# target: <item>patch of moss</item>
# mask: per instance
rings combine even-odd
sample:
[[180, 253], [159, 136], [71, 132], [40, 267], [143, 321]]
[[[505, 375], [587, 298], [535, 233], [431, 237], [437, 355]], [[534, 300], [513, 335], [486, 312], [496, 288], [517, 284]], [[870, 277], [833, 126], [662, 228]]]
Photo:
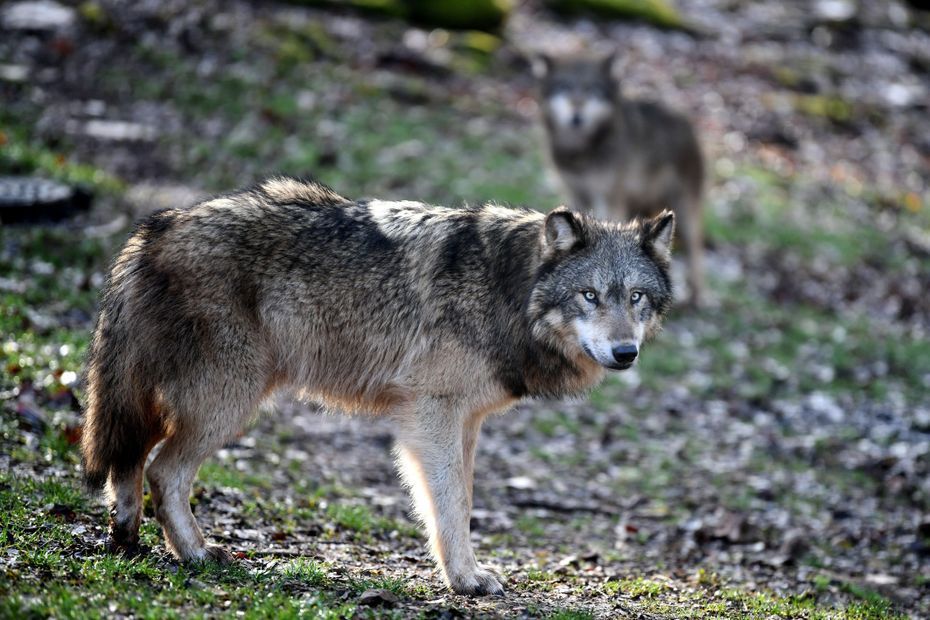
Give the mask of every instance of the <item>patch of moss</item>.
[[663, 28], [678, 29], [687, 29], [687, 24], [673, 4], [665, 0], [547, 0], [546, 5], [558, 12], [571, 14], [576, 13], [591, 13], [607, 18], [640, 20]]

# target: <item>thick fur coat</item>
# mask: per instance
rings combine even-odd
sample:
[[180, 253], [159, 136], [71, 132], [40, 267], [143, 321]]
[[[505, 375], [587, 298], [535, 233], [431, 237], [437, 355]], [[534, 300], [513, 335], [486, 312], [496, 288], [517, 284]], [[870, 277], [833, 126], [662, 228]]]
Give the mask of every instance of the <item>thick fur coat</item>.
[[577, 395], [599, 382], [606, 369], [623, 369], [634, 362], [642, 342], [657, 331], [671, 298], [667, 266], [674, 220], [671, 214], [629, 224], [602, 223], [561, 208], [549, 214], [493, 206], [453, 209], [413, 202], [351, 201], [318, 184], [279, 176], [247, 190], [215, 198], [186, 209], [159, 212], [140, 223], [114, 262], [103, 298], [87, 362], [86, 423], [82, 446], [87, 480], [109, 488], [112, 542], [120, 548], [136, 545], [141, 517], [143, 469], [150, 450], [162, 443], [145, 475], [170, 549], [182, 560], [226, 557], [223, 551], [207, 544], [188, 506], [191, 484], [202, 461], [239, 432], [262, 401], [283, 387], [339, 410], [387, 416], [395, 422], [399, 467], [430, 538], [432, 550], [447, 582], [459, 593], [500, 593], [499, 579], [476, 564], [469, 537], [473, 464], [478, 431], [485, 416], [526, 397]]

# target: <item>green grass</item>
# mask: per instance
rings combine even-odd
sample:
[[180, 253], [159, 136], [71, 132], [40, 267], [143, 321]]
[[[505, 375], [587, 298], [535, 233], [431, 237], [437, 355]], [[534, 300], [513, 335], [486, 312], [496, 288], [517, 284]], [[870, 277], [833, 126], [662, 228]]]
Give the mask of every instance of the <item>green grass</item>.
[[271, 487], [271, 480], [266, 476], [251, 472], [238, 471], [233, 463], [222, 463], [214, 459], [209, 459], [201, 466], [198, 476], [199, 481], [205, 484], [216, 487], [225, 487], [243, 490], [259, 491], [261, 489], [267, 489]]
[[567, 434], [572, 435], [578, 432], [580, 424], [576, 418], [562, 411], [556, 410], [546, 410], [538, 413], [533, 419], [532, 424], [538, 431], [547, 437], [555, 437], [562, 434]]
[[97, 167], [76, 161], [69, 154], [70, 146], [67, 142], [56, 146], [49, 145], [34, 135], [35, 118], [27, 114], [19, 114], [0, 108], [0, 175], [14, 175], [37, 174], [49, 177], [63, 182], [82, 185], [102, 193], [113, 194], [122, 191], [125, 187], [121, 180]]
[[895, 617], [892, 603], [887, 599], [878, 593], [874, 591], [855, 584], [846, 582], [840, 585], [840, 589], [845, 592], [854, 596], [859, 600], [850, 605], [850, 615], [855, 618], [861, 618], [864, 620], [877, 620], [881, 618]]
[[0, 277], [17, 284], [0, 292], [0, 361], [5, 371], [0, 379], [0, 387], [8, 388], [28, 380], [50, 393], [60, 390], [62, 375], [72, 382], [78, 377], [90, 335], [89, 331], [99, 292], [93, 274], [98, 273], [101, 281], [116, 241], [87, 238], [82, 231], [59, 227], [0, 227]]
[[[817, 257], [831, 265], [848, 267], [868, 260], [894, 267], [901, 254], [892, 237], [869, 221], [861, 221], [859, 217], [849, 217], [848, 200], [870, 201], [877, 209], [882, 207], [890, 198], [872, 194], [857, 187], [831, 187], [825, 198], [813, 191], [817, 185], [801, 176], [786, 177], [769, 170], [749, 165], [739, 166], [732, 176], [748, 184], [748, 190], [724, 211], [710, 207], [704, 211], [704, 222], [707, 236], [712, 242], [741, 246], [753, 244], [772, 250], [788, 251], [806, 259]], [[926, 226], [928, 214], [908, 212], [902, 198], [900, 211], [904, 218]], [[811, 193], [812, 198], [803, 192]]]
[[668, 583], [642, 578], [628, 578], [616, 581], [610, 581], [604, 584], [604, 588], [607, 593], [611, 595], [621, 593], [634, 598], [646, 597], [647, 598], [654, 598], [669, 589]]
[[332, 593], [304, 593], [304, 586], [292, 586], [292, 580], [273, 577], [256, 577], [218, 569], [208, 569], [198, 572], [181, 569], [174, 572], [139, 561], [102, 561], [91, 563], [64, 562], [51, 584], [23, 584], [17, 593], [0, 603], [0, 617], [50, 616], [59, 617], [111, 617], [115, 614], [131, 614], [143, 618], [211, 616], [258, 618], [283, 618], [309, 617], [350, 618], [355, 610], [354, 604], [342, 602]]
[[[153, 155], [177, 148], [174, 179], [224, 191], [274, 171], [314, 176], [350, 196], [408, 197], [450, 204], [488, 200], [549, 208], [560, 200], [544, 183], [539, 144], [504, 109], [465, 94], [453, 96], [422, 78], [406, 74], [387, 85], [348, 65], [319, 61], [340, 56], [337, 44], [315, 25], [258, 22], [262, 34], [247, 59], [255, 71], [199, 75], [196, 60], [141, 42], [131, 53], [150, 70], [133, 82], [138, 98], [169, 105], [186, 119], [212, 118], [228, 130], [208, 140], [195, 131], [167, 137], [153, 147]], [[52, 404], [49, 431], [27, 443], [14, 415], [0, 417], [1, 446], [13, 465], [43, 473], [32, 477], [0, 471], [0, 554], [18, 554], [0, 581], [0, 617], [100, 617], [121, 614], [142, 617], [350, 617], [356, 612], [352, 597], [367, 589], [383, 588], [405, 597], [424, 599], [446, 593], [389, 575], [347, 574], [330, 564], [298, 556], [267, 570], [253, 559], [234, 567], [178, 567], [159, 552], [136, 560], [112, 556], [93, 546], [107, 517], [80, 489], [76, 475], [77, 453], [65, 437], [67, 406]], [[672, 322], [694, 322], [695, 343], [686, 347], [665, 335], [647, 346], [638, 369], [641, 393], [657, 395], [698, 368], [711, 380], [691, 390], [697, 403], [710, 398], [759, 401], [800, 398], [814, 390], [878, 400], [897, 390], [913, 400], [926, 393], [925, 377], [930, 374], [930, 344], [878, 324], [868, 317], [842, 316], [804, 304], [759, 298], [742, 283], [712, 282], [723, 306], [711, 314], [674, 314]], [[99, 278], [124, 236], [93, 240], [78, 230], [62, 227], [0, 228], [0, 277], [22, 285], [0, 292], [0, 326], [3, 370], [0, 389], [9, 394], [30, 380], [48, 400], [80, 373], [99, 292]], [[751, 244], [841, 270], [867, 261], [894, 275], [902, 257], [887, 233], [846, 216], [842, 199], [812, 203], [796, 199], [802, 179], [788, 179], [755, 167], [741, 167], [734, 173], [752, 189], [727, 212], [707, 209], [707, 235], [712, 244], [733, 248]], [[814, 576], [808, 593], [749, 592], [704, 572], [692, 584], [652, 577], [633, 577], [596, 586], [597, 596], [619, 598], [657, 616], [675, 618], [897, 618], [893, 605], [879, 594], [857, 585]], [[200, 472], [201, 487], [242, 491], [242, 518], [266, 520], [287, 535], [309, 524], [320, 527], [325, 537], [361, 542], [394, 540], [395, 532], [419, 544], [417, 528], [380, 515], [338, 487], [306, 485], [298, 461], [282, 468], [299, 499], [292, 503], [265, 497], [273, 478], [212, 460]], [[705, 447], [685, 440], [679, 459], [657, 449], [634, 402], [626, 419], [610, 426], [598, 421], [595, 428], [640, 449], [645, 459], [615, 470], [618, 496], [645, 495], [653, 511], [675, 522], [681, 509], [672, 492]], [[72, 156], [70, 143], [50, 144], [34, 133], [32, 116], [0, 112], [0, 173], [39, 173], [92, 186], [117, 198], [124, 187], [118, 179]], [[784, 455], [756, 454], [746, 466], [756, 472], [813, 470], [817, 481], [832, 490], [872, 489], [878, 482], [831, 460], [830, 443], [814, 447], [818, 464]], [[532, 420], [533, 429], [545, 437], [577, 436], [592, 432], [587, 423], [561, 411], [545, 409]], [[516, 533], [489, 537], [508, 545], [522, 538], [543, 545], [551, 519], [524, 514], [515, 521]], [[573, 579], [541, 568], [529, 571], [519, 590], [549, 592], [576, 584]], [[613, 379], [592, 393], [591, 404], [598, 413], [607, 413], [631, 393], [628, 385]], [[721, 506], [743, 511], [753, 498], [724, 475], [707, 479], [720, 493]], [[116, 62], [99, 77], [102, 98], [124, 91], [128, 65]], [[298, 94], [312, 84], [339, 86], [335, 103], [320, 98], [308, 108]], [[784, 495], [772, 500], [793, 510], [807, 510], [823, 498]], [[160, 528], [148, 517], [142, 527], [142, 543], [161, 549]], [[572, 467], [588, 456], [554, 456], [532, 447], [533, 457]], [[888, 367], [884, 376], [861, 379], [856, 370], [880, 361]], [[568, 620], [594, 617], [584, 609], [564, 608], [548, 616]], [[803, 369], [814, 363], [830, 365], [835, 375], [826, 381]], [[734, 340], [746, 342], [751, 356], [734, 349]], [[788, 370], [783, 377], [762, 363]]]
[[286, 577], [297, 580], [308, 586], [319, 586], [326, 585], [329, 581], [326, 567], [315, 561], [305, 558], [297, 558], [286, 563], [280, 571]]
[[0, 617], [102, 617], [126, 613], [142, 617], [184, 617], [206, 613], [235, 617], [241, 611], [248, 617], [351, 617], [355, 605], [341, 600], [343, 590], [356, 591], [355, 582], [340, 585], [328, 576], [329, 567], [304, 557], [290, 560], [274, 572], [253, 571], [242, 565], [226, 567], [207, 564], [200, 567], [179, 566], [153, 555], [130, 559], [86, 547], [86, 534], [75, 534], [74, 526], [90, 527], [82, 514], [89, 513], [102, 520], [101, 509], [92, 509], [72, 480], [42, 479], [15, 476], [0, 471], [0, 554], [16, 553], [16, 560], [7, 570], [7, 578], [0, 583]]
[[[348, 65], [314, 62], [321, 48], [327, 46], [318, 28], [280, 22], [261, 22], [259, 44], [248, 61], [263, 70], [241, 76], [225, 73], [201, 76], [194, 60], [141, 42], [133, 52], [135, 60], [149, 65], [157, 78], [139, 80], [140, 97], [174, 106], [188, 119], [208, 116], [230, 128], [220, 138], [201, 141], [195, 133], [164, 138], [161, 146], [173, 148], [181, 157], [177, 172], [179, 177], [197, 170], [197, 184], [222, 192], [273, 172], [315, 177], [349, 196], [406, 197], [448, 204], [488, 201], [532, 205], [546, 210], [557, 205], [560, 199], [543, 184], [544, 165], [535, 139], [515, 124], [514, 131], [500, 131], [495, 125], [508, 122], [508, 113], [477, 98], [449, 95], [426, 79], [413, 75], [397, 76], [397, 80], [386, 86]], [[336, 108], [326, 99], [304, 108], [299, 98], [308, 84], [337, 83], [344, 93]], [[118, 63], [105, 72], [100, 86], [104, 93], [122, 91], [126, 69]], [[342, 138], [330, 138], [320, 129], [334, 126]], [[247, 123], [255, 129], [236, 131]], [[410, 104], [410, 98], [430, 105]]]
[[518, 517], [515, 522], [516, 528], [525, 536], [531, 540], [538, 540], [544, 537], [546, 532], [545, 522], [537, 517], [527, 514], [523, 514]]
[[678, 29], [688, 29], [687, 24], [675, 7], [674, 3], [663, 0], [547, 0], [547, 5], [558, 11], [566, 13], [590, 13], [606, 18], [639, 20], [650, 23], [663, 28]]
[[326, 515], [332, 521], [338, 529], [350, 532], [359, 535], [363, 539], [373, 536], [383, 536], [395, 531], [405, 536], [414, 537], [418, 536], [418, 530], [411, 525], [401, 523], [395, 520], [374, 514], [366, 505], [356, 505], [341, 503], [332, 503], [327, 506]]
[[555, 586], [560, 580], [559, 576], [549, 571], [537, 569], [531, 569], [527, 571], [525, 580], [518, 584], [517, 587], [522, 590], [532, 592], [548, 592], [553, 590]]
[[400, 597], [407, 596], [412, 593], [408, 585], [407, 581], [401, 578], [386, 576], [381, 577], [369, 578], [352, 578], [349, 582], [349, 587], [354, 593], [359, 594], [369, 590], [386, 590], [391, 592]]
[[[654, 388], [695, 368], [705, 371], [712, 381], [700, 390], [707, 395], [732, 393], [743, 398], [769, 398], [810, 393], [814, 391], [863, 393], [874, 398], [883, 398], [892, 387], [899, 388], [916, 399], [927, 389], [925, 377], [930, 373], [930, 342], [913, 338], [891, 328], [877, 325], [865, 317], [845, 317], [812, 307], [794, 304], [778, 304], [746, 293], [737, 286], [723, 288], [723, 307], [714, 314], [715, 329], [694, 331], [697, 341], [692, 348], [683, 349], [671, 338], [660, 338], [646, 346], [639, 364], [639, 371], [644, 383]], [[732, 334], [738, 334], [752, 351], [752, 364], [734, 351]], [[803, 370], [809, 364], [828, 364], [834, 375], [826, 380]], [[860, 368], [887, 365], [884, 376], [859, 375]], [[783, 377], [762, 365], [765, 359], [785, 369]], [[709, 364], [700, 365], [691, 357], [692, 353], [704, 356], [710, 352]]]
[[608, 596], [635, 600], [644, 611], [666, 618], [679, 619], [742, 618], [756, 620], [805, 618], [811, 620], [877, 620], [881, 618], [903, 618], [888, 600], [873, 592], [845, 584], [841, 589], [854, 597], [847, 604], [826, 605], [819, 601], [815, 592], [824, 592], [829, 581], [824, 582], [822, 576], [814, 579], [814, 591], [797, 594], [780, 594], [767, 591], [752, 591], [724, 585], [718, 576], [699, 571], [693, 586], [655, 578], [633, 577], [604, 583], [603, 589]]

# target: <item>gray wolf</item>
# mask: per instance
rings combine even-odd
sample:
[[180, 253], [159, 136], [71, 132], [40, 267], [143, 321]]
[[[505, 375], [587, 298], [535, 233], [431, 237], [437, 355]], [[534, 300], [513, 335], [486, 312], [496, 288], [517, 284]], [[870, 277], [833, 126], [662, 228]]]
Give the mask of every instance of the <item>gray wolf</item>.
[[457, 593], [502, 593], [499, 579], [476, 563], [469, 536], [474, 456], [481, 420], [523, 398], [579, 395], [597, 383], [608, 369], [626, 369], [634, 363], [643, 342], [656, 333], [672, 298], [668, 266], [674, 223], [672, 212], [626, 224], [604, 223], [560, 207], [548, 214], [491, 205], [453, 209], [413, 202], [351, 201], [316, 183], [278, 176], [249, 189], [201, 202], [191, 208], [161, 211], [140, 222], [112, 265], [87, 360], [85, 418], [82, 448], [87, 482], [108, 489], [111, 543], [120, 549], [136, 546], [141, 517], [144, 463], [154, 445], [163, 442], [145, 474], [168, 547], [181, 560], [227, 559], [224, 550], [207, 544], [188, 506], [191, 484], [203, 460], [238, 433], [262, 401], [278, 389], [292, 387], [305, 397], [342, 411], [388, 416], [396, 430], [398, 464], [445, 580]]
[[597, 218], [624, 220], [631, 216], [651, 215], [670, 207], [676, 215], [688, 258], [688, 282], [691, 301], [697, 306], [703, 296], [703, 238], [701, 218], [701, 202], [704, 180], [704, 161], [694, 129], [687, 118], [655, 102], [627, 99], [621, 93], [616, 57], [569, 56], [558, 58], [538, 54], [532, 58], [532, 68], [537, 79], [550, 159], [564, 184], [571, 201], [570, 206], [594, 214]]

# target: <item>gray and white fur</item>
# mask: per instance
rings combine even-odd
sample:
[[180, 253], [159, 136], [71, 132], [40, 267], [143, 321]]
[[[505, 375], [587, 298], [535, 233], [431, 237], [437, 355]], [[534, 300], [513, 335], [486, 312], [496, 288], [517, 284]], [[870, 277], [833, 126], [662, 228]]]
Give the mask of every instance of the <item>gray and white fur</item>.
[[[107, 485], [113, 546], [132, 549], [138, 542], [144, 476], [169, 547], [180, 560], [229, 559], [221, 548], [208, 545], [189, 508], [190, 487], [203, 460], [241, 431], [263, 400], [284, 387], [341, 411], [389, 417], [396, 431], [398, 464], [445, 580], [457, 593], [502, 593], [500, 579], [477, 564], [469, 536], [474, 458], [479, 429], [485, 417], [525, 398], [575, 396], [594, 386], [607, 371], [633, 365], [643, 342], [656, 333], [672, 297], [667, 267], [675, 217], [670, 213], [626, 224], [600, 222], [560, 207], [549, 214], [489, 205], [454, 210], [415, 202], [351, 201], [318, 184], [278, 176], [246, 190], [205, 201], [192, 207], [158, 212], [139, 224], [113, 263], [87, 359], [85, 423], [82, 445], [86, 478], [93, 486]], [[162, 446], [143, 476], [147, 454], [160, 442]]]

